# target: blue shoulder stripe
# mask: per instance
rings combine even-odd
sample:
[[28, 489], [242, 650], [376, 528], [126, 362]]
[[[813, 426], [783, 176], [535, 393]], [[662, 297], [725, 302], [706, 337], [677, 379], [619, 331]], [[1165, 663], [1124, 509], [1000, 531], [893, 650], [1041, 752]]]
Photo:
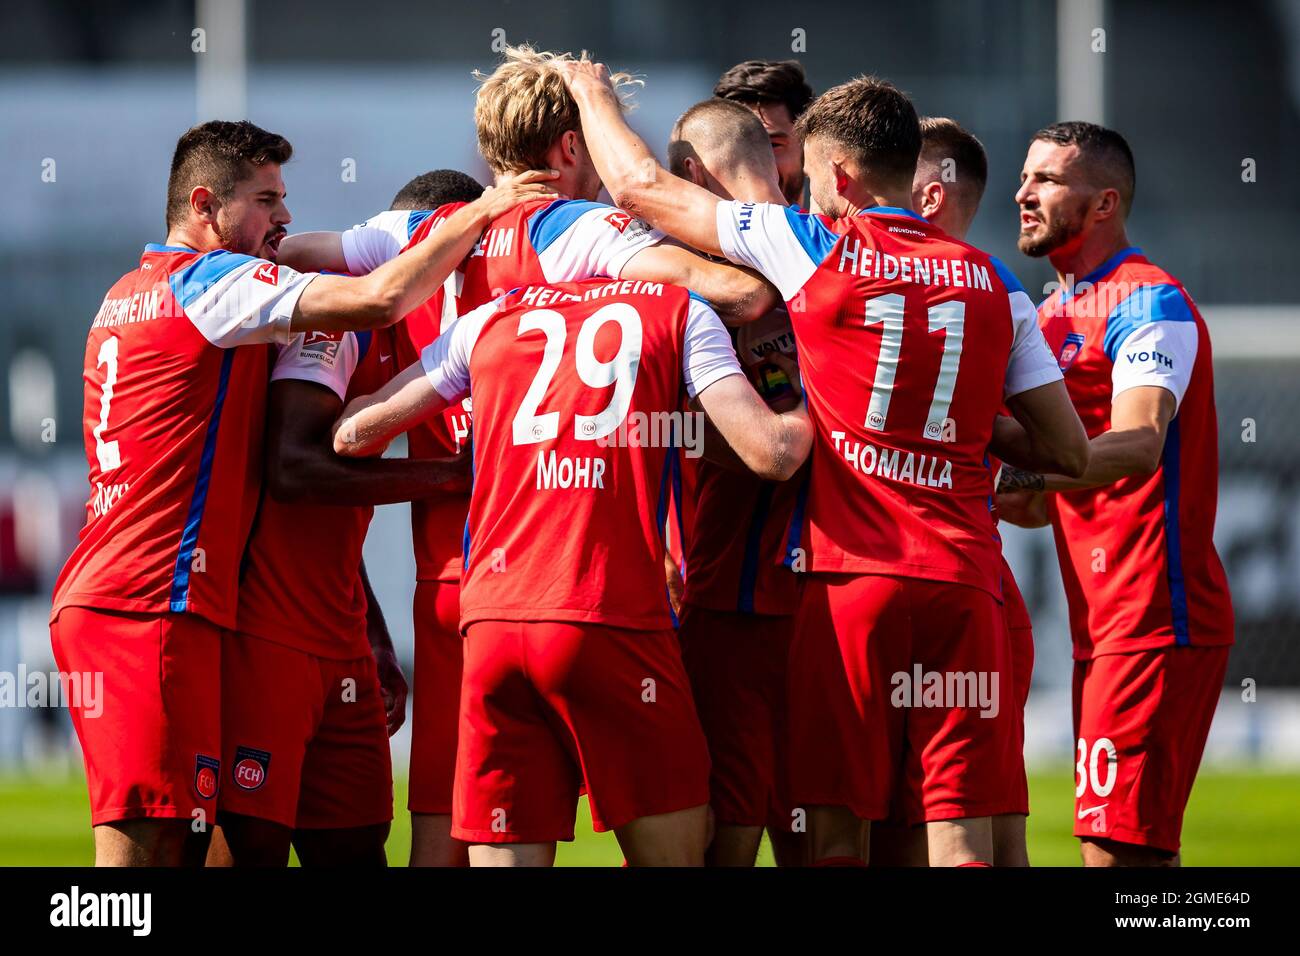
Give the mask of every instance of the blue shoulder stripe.
[[1143, 285], [1124, 299], [1112, 310], [1107, 319], [1103, 343], [1104, 352], [1113, 362], [1120, 346], [1134, 330], [1142, 326], [1159, 321], [1194, 322], [1194, 317], [1185, 297], [1176, 286], [1165, 284]]
[[577, 221], [582, 215], [595, 209], [606, 209], [613, 212], [614, 207], [599, 203], [583, 200], [567, 200], [561, 199], [553, 202], [534, 213], [528, 221], [528, 237], [533, 250], [539, 254], [555, 241]]
[[367, 330], [353, 333], [357, 341], [358, 347], [358, 356], [357, 360], [358, 364], [365, 358], [373, 338], [372, 332]]
[[793, 233], [812, 262], [819, 264], [825, 260], [840, 237], [826, 226], [813, 214], [800, 211], [796, 208], [787, 206], [783, 210]]
[[413, 237], [414, 233], [423, 222], [433, 214], [434, 210], [422, 210], [411, 212], [408, 217], [407, 226], [407, 235], [408, 241]]
[[224, 250], [216, 250], [201, 255], [185, 268], [171, 275], [169, 281], [173, 294], [183, 309], [188, 307], [198, 297], [231, 272], [248, 263], [258, 261], [254, 257]]
[[1002, 261], [995, 257], [991, 256], [989, 257], [1000, 280], [1007, 289], [1009, 294], [1016, 292], [1016, 291], [1025, 292], [1023, 287], [1015, 275]]

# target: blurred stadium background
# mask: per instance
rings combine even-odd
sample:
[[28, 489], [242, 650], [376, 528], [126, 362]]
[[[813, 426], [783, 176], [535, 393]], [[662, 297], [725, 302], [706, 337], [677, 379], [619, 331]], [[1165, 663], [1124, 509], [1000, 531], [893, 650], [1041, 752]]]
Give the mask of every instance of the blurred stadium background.
[[[651, 143], [662, 144], [677, 113], [708, 94], [721, 70], [746, 58], [799, 58], [817, 91], [859, 72], [884, 74], [912, 94], [920, 112], [955, 117], [982, 138], [990, 154], [990, 185], [970, 239], [1011, 264], [1031, 293], [1053, 278], [1048, 264], [1018, 255], [1013, 194], [1028, 137], [1057, 118], [1099, 120], [1124, 132], [1138, 156], [1138, 189], [1130, 236], [1185, 282], [1200, 304], [1214, 336], [1222, 475], [1216, 539], [1234, 591], [1238, 641], [1185, 832], [1188, 863], [1300, 863], [1300, 432], [1300, 294], [1293, 263], [1300, 198], [1300, 3], [1295, 0], [956, 0], [700, 3], [683, 0], [463, 4], [329, 0], [5, 0], [0, 42], [0, 203], [9, 226], [0, 241], [0, 680], [53, 669], [46, 626], [51, 585], [81, 525], [86, 492], [79, 420], [84, 333], [106, 289], [163, 230], [164, 186], [178, 133], [201, 119], [244, 117], [289, 136], [296, 156], [285, 172], [295, 230], [343, 228], [380, 210], [412, 175], [436, 167], [458, 167], [488, 181], [473, 141], [471, 70], [491, 68], [501, 43], [529, 40], [550, 49], [589, 49], [608, 63], [646, 76], [634, 122]], [[1027, 723], [1034, 801], [1030, 848], [1037, 862], [1072, 864], [1069, 651], [1062, 592], [1050, 534], [1007, 528], [1005, 546], [1035, 616], [1037, 664]], [[0, 864], [89, 862], [90, 847], [79, 754], [64, 710], [21, 707], [21, 696], [0, 708]], [[396, 506], [379, 510], [367, 544], [367, 562], [399, 649], [410, 660], [412, 575], [407, 510]], [[583, 838], [560, 862], [619, 862], [613, 840]], [[405, 862], [401, 792], [390, 858]], [[396, 770], [406, 767], [406, 731], [394, 739]]]

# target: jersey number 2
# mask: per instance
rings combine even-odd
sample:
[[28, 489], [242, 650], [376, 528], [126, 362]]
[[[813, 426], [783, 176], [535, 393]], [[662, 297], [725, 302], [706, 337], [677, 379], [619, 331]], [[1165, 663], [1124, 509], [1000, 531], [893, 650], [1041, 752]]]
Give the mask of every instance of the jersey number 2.
[[110, 406], [118, 376], [119, 339], [110, 335], [102, 342], [97, 357], [96, 369], [106, 365], [106, 372], [101, 394], [99, 421], [92, 431], [95, 442], [97, 459], [101, 473], [112, 471], [121, 465], [120, 446], [117, 440], [105, 442], [102, 436], [108, 425]]
[[[574, 438], [581, 440], [597, 440], [614, 432], [626, 417], [638, 371], [642, 344], [642, 322], [635, 308], [625, 303], [612, 303], [599, 309], [585, 320], [579, 330], [575, 354], [577, 376], [589, 387], [597, 389], [615, 385], [609, 404], [600, 412], [591, 416], [579, 414], [574, 415]], [[547, 308], [527, 312], [520, 317], [518, 332], [542, 331], [547, 337], [541, 363], [513, 420], [513, 440], [516, 445], [532, 444], [557, 438], [559, 431], [559, 412], [538, 413], [539, 408], [561, 363], [566, 336], [566, 321], [559, 312]], [[608, 322], [617, 322], [622, 332], [618, 351], [609, 362], [599, 362], [594, 353], [595, 338], [601, 327]]]
[[[865, 326], [883, 324], [877, 364], [865, 426], [874, 431], [885, 432], [891, 396], [900, 357], [904, 323], [904, 297], [896, 292], [868, 299], [865, 304]], [[943, 437], [945, 423], [954, 393], [964, 336], [965, 302], [951, 301], [930, 306], [927, 311], [929, 333], [945, 330], [943, 353], [923, 433], [927, 439], [938, 441]]]

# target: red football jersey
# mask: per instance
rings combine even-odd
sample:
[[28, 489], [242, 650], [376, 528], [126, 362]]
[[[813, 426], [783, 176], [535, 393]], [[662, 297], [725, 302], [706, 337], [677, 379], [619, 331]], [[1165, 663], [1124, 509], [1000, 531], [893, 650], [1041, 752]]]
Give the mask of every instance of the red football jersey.
[[85, 355], [83, 424], [91, 490], [85, 527], [55, 586], [52, 616], [68, 605], [147, 613], [194, 612], [222, 627], [234, 627], [240, 561], [257, 504], [261, 477], [264, 408], [272, 341], [288, 342], [291, 318], [299, 295], [313, 277], [253, 257], [219, 250], [202, 254], [189, 248], [148, 245], [137, 268], [112, 286], [91, 326]]
[[[374, 510], [371, 506], [334, 505], [322, 506], [279, 501], [265, 494], [250, 538], [241, 577], [237, 630], [320, 657], [345, 660], [369, 654], [366, 626], [367, 606], [359, 570], [365, 538]], [[378, 391], [401, 367], [395, 354], [393, 329], [371, 332], [309, 333], [297, 337], [279, 355], [270, 380], [312, 381], [333, 391], [344, 405], [354, 397]]]
[[474, 487], [467, 529], [467, 566], [461, 592], [461, 629], [479, 620], [569, 620], [641, 629], [670, 627], [663, 568], [663, 531], [669, 492], [674, 421], [681, 436], [683, 390], [690, 398], [724, 376], [741, 373], [725, 329], [711, 308], [682, 289], [657, 283], [594, 281], [523, 287], [462, 317], [426, 350], [421, 360], [432, 385], [449, 402], [471, 393], [475, 399]]
[[[797, 506], [806, 493], [807, 465], [786, 482], [771, 482], [700, 459], [696, 463], [695, 498], [686, 537], [685, 602], [710, 609], [774, 615], [793, 614], [799, 602], [798, 577], [782, 563], [788, 547], [788, 529]], [[792, 394], [785, 371], [770, 361], [775, 352], [793, 360], [797, 350], [787, 311], [782, 308], [732, 331], [737, 355], [753, 387], [769, 402]]]
[[1039, 314], [1049, 347], [1058, 358], [1068, 390], [1090, 438], [1109, 431], [1112, 397], [1133, 386], [1158, 386], [1172, 392], [1178, 404], [1168, 427], [1160, 465], [1152, 475], [1127, 477], [1109, 486], [1048, 495], [1048, 505], [1068, 600], [1075, 659], [1175, 645], [1211, 646], [1234, 643], [1234, 616], [1227, 580], [1213, 543], [1218, 491], [1218, 445], [1211, 345], [1208, 330], [1191, 297], [1176, 279], [1146, 259], [1138, 248], [1122, 250], [1070, 289], [1057, 292], [1042, 303]]
[[[538, 199], [516, 207], [493, 222], [443, 289], [403, 320], [404, 335], [398, 335], [404, 368], [457, 317], [522, 285], [582, 280], [600, 276], [616, 277], [634, 254], [659, 242], [662, 236], [614, 207], [598, 203], [558, 199]], [[412, 528], [418, 580], [458, 580], [463, 566], [464, 526], [469, 504], [468, 485], [456, 483], [443, 492], [412, 503]], [[343, 235], [343, 248], [350, 272], [363, 275], [431, 234], [464, 203], [450, 203], [431, 211], [393, 211], [381, 213]], [[441, 417], [408, 432], [410, 457], [443, 457], [457, 454], [471, 442], [471, 402], [467, 399], [445, 411]]]
[[990, 512], [993, 487], [987, 452], [994, 417], [1005, 397], [1061, 378], [1035, 322], [1032, 304], [1011, 273], [997, 261], [905, 210], [880, 207], [834, 221], [773, 204], [720, 202], [716, 218], [722, 250], [734, 261], [757, 268], [777, 286], [786, 300], [799, 347], [800, 369], [815, 430], [810, 487], [802, 528], [792, 539], [786, 562], [813, 571], [898, 575], [964, 583], [1000, 595], [1000, 544]]

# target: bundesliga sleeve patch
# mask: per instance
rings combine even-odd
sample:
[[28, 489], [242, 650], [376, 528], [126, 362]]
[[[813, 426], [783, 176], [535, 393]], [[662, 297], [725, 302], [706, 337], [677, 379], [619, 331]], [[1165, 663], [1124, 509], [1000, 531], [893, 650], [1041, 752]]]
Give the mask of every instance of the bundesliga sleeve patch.
[[255, 791], [261, 788], [265, 782], [269, 772], [269, 763], [271, 756], [269, 752], [241, 746], [237, 748], [232, 775], [234, 783], [245, 791]]
[[645, 221], [633, 217], [629, 214], [621, 210], [615, 210], [604, 217], [604, 221], [610, 225], [626, 239], [630, 241], [638, 240], [650, 232], [650, 227]]
[[335, 332], [312, 331], [307, 333], [300, 354], [303, 358], [312, 359], [322, 364], [326, 364], [332, 367], [336, 364], [341, 343], [345, 333]]
[[273, 286], [278, 284], [278, 266], [270, 262], [263, 262], [253, 271], [253, 277], [258, 280]]

